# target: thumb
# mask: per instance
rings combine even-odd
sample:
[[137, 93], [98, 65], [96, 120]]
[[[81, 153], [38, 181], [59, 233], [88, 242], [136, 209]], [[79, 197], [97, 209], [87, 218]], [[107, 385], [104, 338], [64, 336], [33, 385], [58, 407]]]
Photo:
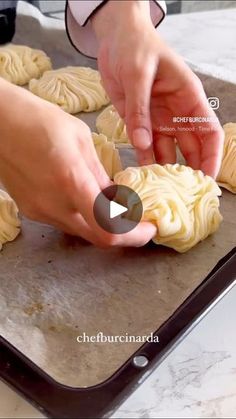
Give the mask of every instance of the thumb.
[[150, 149], [152, 145], [152, 130], [150, 112], [150, 105], [153, 77], [147, 76], [143, 70], [140, 74], [134, 73], [132, 78], [126, 79], [125, 92], [125, 120], [129, 137], [134, 147], [140, 151], [144, 151]]

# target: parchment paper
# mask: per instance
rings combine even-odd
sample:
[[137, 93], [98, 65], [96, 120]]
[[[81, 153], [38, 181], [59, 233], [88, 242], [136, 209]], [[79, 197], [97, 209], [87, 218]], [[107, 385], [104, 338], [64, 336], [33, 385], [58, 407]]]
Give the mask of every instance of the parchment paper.
[[[189, 252], [181, 255], [167, 248], [151, 245], [138, 249], [123, 249], [101, 250], [77, 238], [68, 237], [48, 226], [24, 220], [22, 224], [22, 234], [16, 241], [5, 246], [0, 256], [0, 333], [38, 365], [58, 381], [71, 386], [88, 386], [96, 384], [108, 378], [139, 347], [141, 343], [78, 343], [76, 337], [85, 333], [89, 336], [102, 332], [110, 336], [128, 334], [138, 336], [147, 335], [157, 329], [178, 307], [201, 282], [221, 257], [227, 254], [236, 244], [235, 196], [225, 191], [221, 200], [221, 210], [224, 217], [224, 221], [219, 231]], [[15, 42], [43, 48], [52, 57], [55, 67], [71, 64], [86, 64], [68, 43], [64, 30], [40, 29], [37, 19], [21, 17], [18, 23], [18, 32]], [[217, 90], [219, 85], [225, 103], [224, 122], [229, 120], [235, 107], [233, 101], [228, 101], [227, 96], [234, 87], [207, 77], [208, 87], [217, 97]], [[126, 163], [132, 161], [132, 150], [122, 150], [122, 156]], [[94, 123], [94, 115], [88, 115], [86, 120], [90, 125]], [[95, 65], [94, 60], [86, 65]]]

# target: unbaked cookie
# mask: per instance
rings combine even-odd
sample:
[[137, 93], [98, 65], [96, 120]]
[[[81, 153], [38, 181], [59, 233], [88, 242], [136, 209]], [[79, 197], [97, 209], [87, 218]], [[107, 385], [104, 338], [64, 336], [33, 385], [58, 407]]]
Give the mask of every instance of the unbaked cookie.
[[75, 114], [81, 112], [90, 112], [99, 110], [103, 106], [108, 104], [109, 100], [101, 83], [101, 78], [99, 72], [90, 68], [84, 67], [67, 67], [45, 72], [39, 80], [30, 80], [29, 87], [30, 91], [44, 99], [61, 107], [65, 111], [71, 114]]
[[15, 203], [5, 191], [0, 190], [0, 250], [3, 244], [9, 241], [13, 241], [16, 238], [20, 231], [20, 221], [18, 217], [18, 211], [17, 207]]
[[107, 136], [108, 140], [112, 141], [116, 143], [130, 143], [127, 133], [126, 127], [124, 121], [120, 117], [113, 105], [110, 105], [101, 112], [96, 121], [96, 127], [99, 133], [101, 133]]
[[95, 148], [98, 155], [99, 159], [103, 165], [110, 179], [113, 179], [115, 174], [120, 171], [122, 170], [122, 166], [118, 150], [115, 147], [115, 145], [107, 140], [107, 137], [102, 134], [100, 134], [92, 133], [92, 136], [94, 143]]
[[46, 70], [50, 70], [52, 67], [50, 59], [43, 51], [30, 48], [26, 46], [9, 44], [0, 48], [0, 77], [5, 79], [14, 84], [22, 86], [26, 84], [33, 78], [39, 78]]
[[223, 126], [225, 134], [224, 146], [223, 157], [220, 171], [217, 180], [218, 184], [223, 187], [227, 189], [236, 195], [236, 123], [228, 123]]
[[[153, 241], [158, 244], [164, 245], [172, 248], [179, 252], [185, 252], [217, 230], [222, 220], [222, 217], [219, 210], [219, 198], [221, 191], [216, 182], [210, 177], [205, 175], [200, 171], [195, 171], [189, 167], [177, 164], [172, 165], [168, 164], [163, 166], [154, 163], [154, 165], [139, 167], [130, 167], [115, 175], [114, 180], [116, 184], [126, 185], [132, 189], [138, 194], [142, 201], [143, 207], [143, 215], [142, 220], [149, 221], [157, 225], [158, 232]], [[135, 212], [135, 204], [133, 210]]]

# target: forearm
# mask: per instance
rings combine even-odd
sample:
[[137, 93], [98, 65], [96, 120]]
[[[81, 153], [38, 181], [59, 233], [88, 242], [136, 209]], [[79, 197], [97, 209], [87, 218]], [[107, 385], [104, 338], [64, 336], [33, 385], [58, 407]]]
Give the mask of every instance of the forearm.
[[14, 153], [17, 140], [18, 139], [25, 137], [30, 133], [29, 137], [32, 137], [32, 128], [37, 132], [37, 126], [42, 119], [44, 115], [49, 113], [49, 107], [54, 106], [35, 96], [30, 92], [5, 80], [0, 78], [0, 153], [1, 159]]
[[[7, 81], [0, 77], [0, 119], [1, 121], [0, 128], [7, 123], [12, 120], [17, 119], [19, 111], [20, 113], [23, 105], [30, 102], [30, 105], [33, 101], [33, 95], [29, 92]], [[10, 105], [10, 111], [9, 108], [9, 103]]]
[[[33, 120], [35, 116], [35, 112], [37, 114], [39, 110], [55, 106], [50, 103], [36, 96], [27, 90], [21, 87], [15, 85], [7, 81], [0, 77], [0, 118], [1, 122], [0, 127], [0, 134], [1, 132], [1, 127], [11, 122], [20, 122], [20, 118], [24, 115], [24, 120], [28, 119]], [[9, 103], [10, 105], [10, 111], [9, 108]]]
[[9, 145], [5, 144], [5, 140], [6, 136], [14, 127], [18, 120], [19, 116], [18, 114], [20, 109], [22, 109], [22, 101], [20, 100], [21, 96], [21, 89], [0, 77], [0, 119], [1, 123], [0, 124], [0, 150], [1, 158], [4, 151]]
[[132, 28], [139, 27], [143, 24], [143, 22], [152, 24], [150, 13], [150, 3], [147, 1], [139, 0], [135, 0], [123, 1], [115, 0], [113, 1], [108, 1], [91, 19], [92, 25], [97, 37], [98, 41], [110, 36], [111, 33], [118, 28], [120, 31], [124, 31], [124, 34], [129, 34]]

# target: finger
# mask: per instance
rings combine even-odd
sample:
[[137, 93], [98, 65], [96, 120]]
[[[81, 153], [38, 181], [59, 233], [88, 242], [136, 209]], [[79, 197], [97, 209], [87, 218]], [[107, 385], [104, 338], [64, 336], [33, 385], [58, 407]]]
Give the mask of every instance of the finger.
[[150, 165], [155, 163], [153, 152], [152, 146], [146, 150], [142, 150], [136, 149], [136, 155], [138, 163], [141, 166], [146, 165]]
[[[91, 230], [98, 239], [100, 243], [105, 245], [113, 242], [112, 234], [105, 232], [101, 226], [97, 223], [96, 219], [105, 217], [104, 220], [109, 225], [109, 220], [105, 219], [106, 213], [105, 209], [110, 207], [110, 202], [102, 192], [102, 190], [99, 185], [94, 175], [86, 165], [86, 162], [82, 160], [80, 163], [80, 169], [74, 174], [73, 178], [73, 182], [70, 186], [70, 196], [73, 196], [73, 207], [76, 212], [80, 213]], [[94, 206], [97, 196], [100, 195], [96, 208], [96, 218], [94, 213]]]
[[[201, 158], [200, 167], [202, 171], [206, 174], [216, 178], [218, 173], [220, 169], [223, 153], [224, 137], [224, 132], [218, 119], [213, 109], [209, 105], [208, 101], [204, 93], [204, 98], [200, 101], [196, 109], [195, 108], [194, 116], [201, 116], [209, 121], [203, 124], [199, 123], [194, 124], [201, 146]], [[201, 129], [203, 125], [204, 129]]]
[[201, 166], [201, 145], [197, 135], [192, 132], [188, 131], [190, 132], [181, 132], [176, 134], [177, 141], [181, 151], [186, 161], [186, 164], [191, 167], [195, 170], [199, 170]]
[[224, 136], [224, 130], [220, 127], [212, 131], [206, 136], [208, 137], [202, 136], [202, 150], [201, 157], [202, 155], [201, 164], [201, 170], [207, 175], [211, 176], [215, 179], [217, 176], [221, 166], [223, 152]]
[[[74, 226], [72, 231], [75, 231], [84, 238], [94, 244], [100, 247], [139, 247], [144, 245], [150, 241], [157, 233], [157, 229], [152, 223], [146, 222], [140, 222], [136, 227], [134, 222], [134, 228], [130, 231], [126, 233], [122, 234], [117, 234], [108, 232], [103, 229], [97, 224], [95, 220], [89, 219], [89, 210], [86, 216], [89, 221], [89, 229], [85, 226], [81, 226], [81, 220], [79, 217], [79, 223], [78, 227]], [[101, 206], [101, 211], [104, 207], [104, 205], [111, 205], [104, 195], [104, 202]], [[129, 229], [131, 224], [130, 220], [122, 219], [123, 229], [126, 223], [129, 224]], [[109, 230], [112, 231], [112, 219], [111, 224]], [[109, 224], [109, 220], [107, 220], [107, 225]]]
[[101, 48], [98, 59], [98, 68], [101, 75], [103, 85], [105, 89], [108, 96], [115, 107], [119, 114], [122, 119], [125, 117], [125, 98], [123, 86], [115, 79], [114, 73], [111, 69], [109, 63], [110, 60], [108, 52], [108, 48]]
[[[97, 222], [94, 215], [94, 204], [97, 197], [101, 192], [101, 190], [96, 179], [93, 174], [86, 165], [85, 161], [81, 159], [80, 166], [80, 170], [73, 174], [73, 182], [71, 185], [71, 193], [73, 190], [74, 206], [81, 215], [93, 233], [98, 239], [100, 245], [105, 246], [141, 246], [150, 240], [156, 234], [156, 227], [149, 223], [141, 223], [128, 233], [122, 235], [118, 234], [109, 233], [103, 230]], [[104, 208], [110, 206], [110, 202], [104, 195], [103, 198], [99, 200], [100, 207], [99, 208], [102, 216], [104, 212]], [[94, 236], [89, 239], [94, 242], [96, 240]], [[130, 221], [124, 219], [124, 223]]]
[[123, 83], [125, 92], [125, 120], [129, 137], [134, 147], [140, 150], [149, 150], [152, 145], [152, 133], [150, 111], [150, 102], [151, 94], [154, 78], [154, 67], [150, 65], [148, 72], [144, 70], [148, 68], [146, 65], [143, 70], [125, 74]]
[[172, 164], [176, 163], [176, 149], [175, 138], [170, 136], [164, 135], [165, 134], [154, 133], [153, 138], [153, 145], [156, 162], [162, 165], [167, 164], [167, 163]]
[[132, 230], [127, 233], [120, 235], [116, 234], [114, 240], [113, 245], [117, 246], [118, 247], [139, 247], [143, 246], [149, 242], [157, 233], [157, 227], [153, 224], [152, 223], [143, 221], [144, 222], [141, 222]]
[[101, 189], [103, 189], [107, 187], [112, 184], [112, 183], [104, 167], [97, 154], [95, 146], [92, 139], [87, 144], [87, 148], [85, 153], [84, 156], [88, 156], [87, 160], [86, 158], [86, 163], [88, 167], [93, 174], [95, 178], [96, 178]]
[[[89, 171], [83, 170], [84, 176], [78, 178], [78, 189], [83, 199], [78, 201], [79, 211], [91, 230], [98, 239], [99, 245], [104, 246], [141, 246], [147, 243], [156, 233], [157, 229], [153, 224], [145, 222], [141, 223], [128, 233], [122, 234], [116, 234], [107, 232], [99, 226], [95, 219], [93, 210], [94, 208], [94, 203], [96, 198], [100, 192], [96, 180]], [[99, 200], [99, 209], [97, 206], [96, 210], [101, 212], [100, 216], [102, 216], [104, 212], [104, 208], [110, 205], [110, 201], [104, 195], [102, 199]], [[123, 219], [122, 223], [129, 223], [130, 228], [130, 221]], [[96, 240], [94, 237], [90, 239], [94, 242]], [[105, 220], [108, 225], [110, 220]], [[110, 231], [112, 231], [112, 219], [111, 222], [111, 227]]]
[[197, 104], [191, 114], [192, 117], [199, 117], [204, 118], [205, 122], [195, 122], [191, 124], [195, 128], [196, 135], [199, 139], [199, 142], [201, 146], [201, 150], [200, 169], [206, 174], [216, 178], [217, 175], [220, 169], [223, 152], [224, 137], [224, 133], [219, 121], [214, 111], [209, 104], [208, 100], [205, 93], [201, 82], [198, 80], [196, 87], [195, 95], [198, 99]]
[[119, 115], [122, 119], [125, 117], [125, 98], [124, 91], [120, 84], [118, 84], [114, 78], [115, 77], [109, 77], [111, 78], [107, 78], [103, 79], [103, 85], [107, 94], [109, 97], [112, 103], [116, 109]]
[[40, 213], [36, 217], [29, 215], [31, 214], [26, 214], [27, 218], [46, 224], [52, 225], [57, 229], [62, 231], [70, 235], [82, 237], [84, 239], [98, 246], [99, 241], [96, 235], [92, 231], [81, 215], [81, 214], [70, 211], [69, 212], [67, 208], [65, 213], [65, 208], [63, 211], [59, 211], [53, 215], [53, 217], [48, 214], [44, 214]]
[[109, 177], [106, 172], [104, 167], [100, 161], [96, 151], [96, 149], [92, 138], [92, 134], [89, 132], [87, 136], [81, 140], [79, 137], [78, 141], [79, 151], [83, 156], [86, 161], [87, 166], [94, 175], [101, 189], [105, 188], [111, 184]]
[[[103, 247], [139, 247], [143, 246], [149, 242], [157, 233], [157, 229], [153, 223], [143, 221], [139, 223], [136, 227], [134, 222], [134, 228], [130, 231], [126, 233], [122, 234], [116, 234], [108, 233], [104, 231], [103, 235], [100, 236], [100, 244]], [[122, 223], [128, 222], [130, 227], [130, 221], [128, 220], [122, 219]]]
[[83, 156], [84, 158], [79, 160], [79, 165], [75, 167], [71, 175], [67, 184], [67, 193], [71, 200], [70, 204], [74, 211], [75, 212], [80, 213], [88, 225], [94, 232], [98, 231], [98, 227], [94, 217], [93, 210], [94, 203], [97, 197], [102, 191], [102, 189], [98, 182], [98, 180], [88, 166], [86, 160], [83, 160], [88, 156]]
[[70, 218], [70, 225], [65, 225], [66, 230], [64, 230], [66, 233], [81, 237], [91, 243], [98, 246], [99, 244], [99, 240], [95, 233], [92, 230], [88, 225], [80, 213], [74, 213]]
[[59, 220], [57, 221], [53, 220], [49, 223], [54, 226], [58, 229], [66, 233], [71, 235], [80, 237], [89, 242], [95, 245], [99, 245], [99, 241], [97, 237], [92, 231], [91, 229], [80, 214], [77, 213], [73, 214], [68, 214], [68, 216], [64, 223]]
[[[94, 219], [94, 227], [91, 227], [80, 213], [63, 208], [51, 217], [48, 214], [37, 216], [37, 221], [52, 225], [58, 229], [68, 234], [81, 237], [91, 243], [99, 247], [107, 248], [110, 247], [131, 247], [129, 246], [139, 247], [144, 245], [150, 241], [157, 233], [157, 228], [152, 223], [146, 222], [140, 222], [137, 226], [136, 223], [124, 218], [121, 219], [122, 228], [132, 228], [133, 225], [133, 230], [123, 234], [119, 234], [106, 231], [98, 225], [95, 225], [96, 221]], [[104, 195], [104, 201], [101, 206], [101, 215], [104, 209], [104, 206], [110, 205], [109, 199], [108, 201]], [[106, 220], [106, 223], [109, 228], [109, 231], [112, 231], [112, 220]], [[109, 221], [111, 221], [110, 226]]]

